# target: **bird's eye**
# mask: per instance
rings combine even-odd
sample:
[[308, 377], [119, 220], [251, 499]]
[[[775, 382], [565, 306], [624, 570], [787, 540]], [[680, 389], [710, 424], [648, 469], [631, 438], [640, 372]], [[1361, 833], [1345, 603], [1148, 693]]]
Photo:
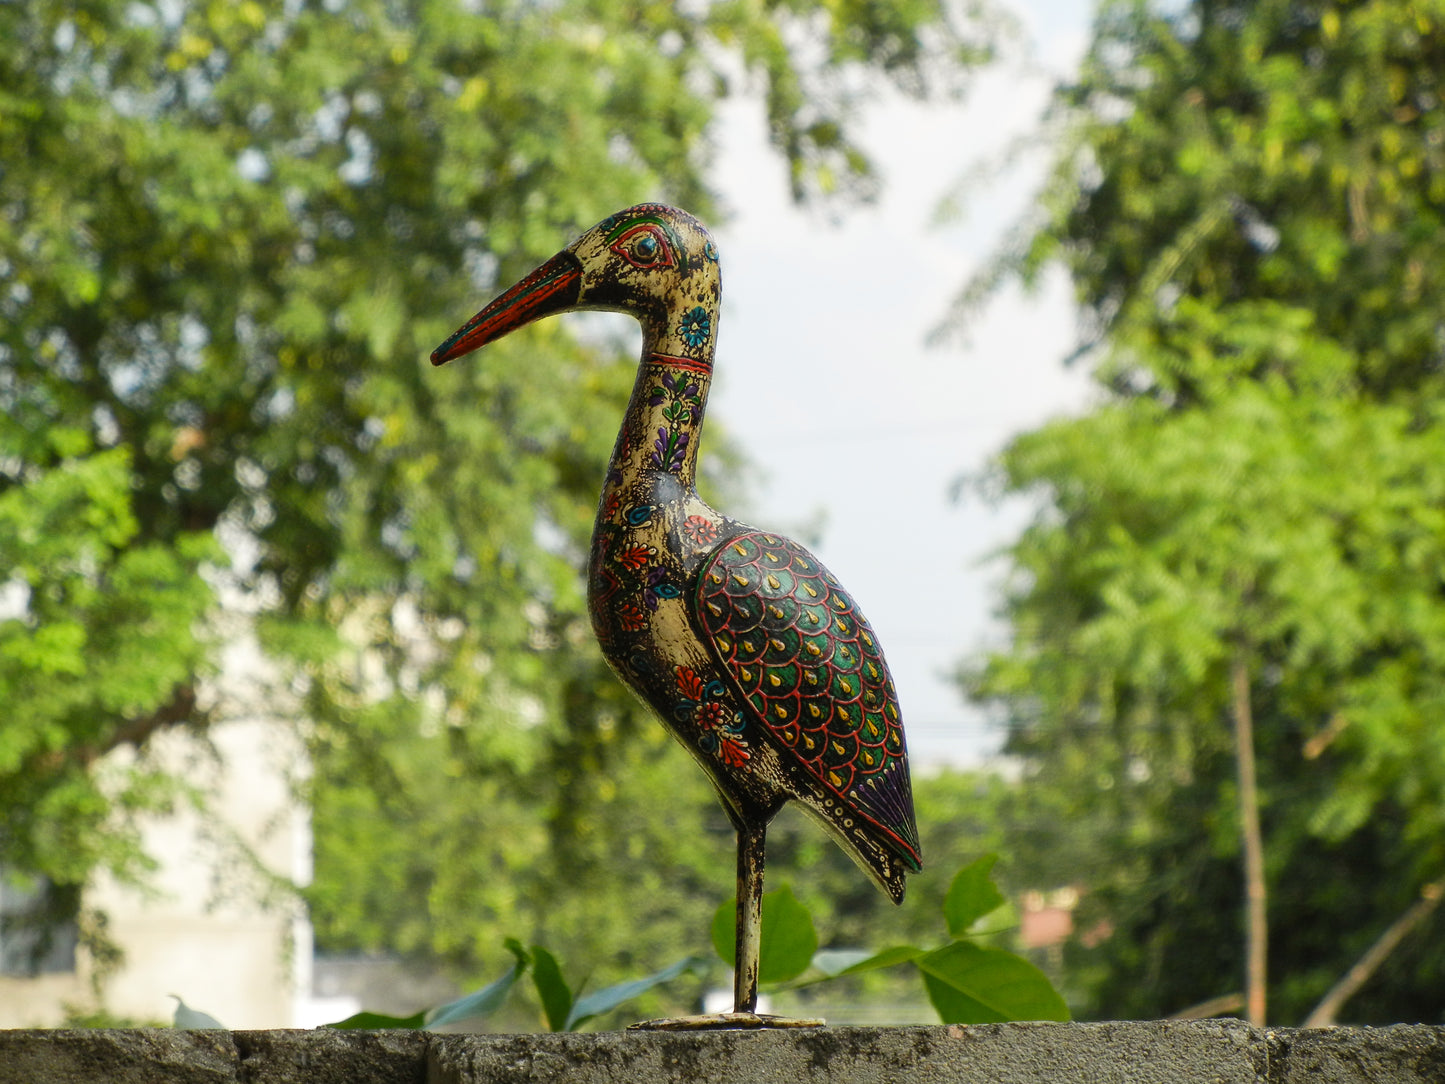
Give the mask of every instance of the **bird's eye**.
[[651, 222], [639, 222], [623, 230], [616, 231], [621, 235], [609, 237], [610, 249], [633, 267], [641, 269], [665, 268], [675, 266], [673, 251], [659, 225]]
[[655, 262], [660, 251], [660, 247], [655, 237], [650, 234], [644, 234], [635, 241], [632, 250], [632, 254], [637, 263], [648, 264]]

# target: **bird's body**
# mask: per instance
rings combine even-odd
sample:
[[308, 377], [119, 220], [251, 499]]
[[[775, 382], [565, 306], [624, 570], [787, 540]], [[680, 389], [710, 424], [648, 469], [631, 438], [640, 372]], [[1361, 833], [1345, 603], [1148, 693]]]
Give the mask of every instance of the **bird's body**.
[[921, 867], [901, 718], [891, 678], [872, 630], [838, 581], [802, 546], [719, 514], [695, 490], [698, 444], [713, 367], [720, 289], [716, 247], [698, 220], [671, 207], [644, 204], [610, 216], [479, 313], [431, 355], [439, 365], [548, 313], [588, 308], [629, 312], [643, 325], [644, 343], [638, 375], [604, 481], [588, 566], [588, 602], [595, 632], [610, 666], [690, 752], [717, 788], [739, 835], [737, 1013], [751, 1013], [755, 1003], [764, 831], [772, 818], [789, 800], [800, 802], [896, 902], [903, 898], [905, 873]]

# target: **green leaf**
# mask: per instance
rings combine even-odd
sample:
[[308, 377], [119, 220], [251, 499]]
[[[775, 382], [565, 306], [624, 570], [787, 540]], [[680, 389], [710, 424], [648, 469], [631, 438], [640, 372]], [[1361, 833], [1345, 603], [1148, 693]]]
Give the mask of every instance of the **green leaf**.
[[564, 1031], [574, 1002], [574, 994], [564, 979], [554, 956], [541, 945], [533, 945], [531, 951], [533, 980], [543, 1007], [550, 1032]]
[[833, 977], [856, 965], [871, 959], [874, 954], [862, 949], [821, 949], [815, 952], [810, 967], [828, 977]]
[[609, 1011], [657, 986], [673, 980], [688, 970], [699, 970], [706, 967], [708, 962], [705, 957], [689, 956], [664, 969], [644, 978], [614, 985], [577, 999], [565, 1021], [564, 1030], [574, 1031], [583, 1023], [593, 1017]]
[[[784, 886], [763, 896], [759, 975], [759, 983], [783, 982], [796, 978], [809, 968], [818, 945], [818, 939], [811, 915], [793, 894], [790, 887]], [[711, 931], [713, 944], [720, 957], [731, 966], [735, 961], [736, 929], [736, 899], [723, 903], [715, 913]]]
[[987, 854], [960, 870], [953, 879], [943, 905], [943, 910], [950, 935], [955, 938], [961, 937], [980, 919], [1004, 904], [1006, 899], [991, 880], [991, 870], [997, 860], [997, 854]]
[[495, 1012], [504, 1002], [511, 988], [527, 967], [529, 960], [526, 952], [515, 939], [507, 939], [506, 946], [515, 956], [515, 963], [503, 976], [485, 987], [461, 998], [438, 1007], [426, 1014], [425, 1028], [432, 1029], [462, 1021], [482, 1018]]
[[341, 1021], [322, 1025], [327, 1028], [342, 1029], [377, 1030], [382, 1029], [420, 1029], [425, 1025], [426, 1009], [407, 1017], [401, 1017], [365, 1011], [357, 1013]]
[[718, 906], [714, 914], [710, 931], [711, 940], [717, 956], [730, 967], [734, 966], [736, 955], [736, 896]]
[[955, 942], [921, 956], [914, 961], [922, 973], [930, 1000], [944, 1023], [989, 1023], [1029, 1020], [1069, 1020], [1067, 1007], [1046, 976], [1036, 967], [1018, 955], [1001, 949], [981, 947], [965, 940]]
[[895, 946], [880, 951], [837, 972], [836, 975], [849, 975], [896, 966], [903, 963], [910, 962], [925, 954], [925, 950], [909, 946]]

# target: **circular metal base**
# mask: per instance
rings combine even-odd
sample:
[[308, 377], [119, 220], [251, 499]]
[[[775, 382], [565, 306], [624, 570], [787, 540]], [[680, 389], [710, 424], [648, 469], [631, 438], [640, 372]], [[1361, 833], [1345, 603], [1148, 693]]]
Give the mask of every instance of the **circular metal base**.
[[712, 1031], [719, 1030], [748, 1030], [814, 1028], [825, 1026], [825, 1021], [817, 1018], [790, 1018], [745, 1012], [727, 1012], [643, 1021], [629, 1025], [627, 1030]]

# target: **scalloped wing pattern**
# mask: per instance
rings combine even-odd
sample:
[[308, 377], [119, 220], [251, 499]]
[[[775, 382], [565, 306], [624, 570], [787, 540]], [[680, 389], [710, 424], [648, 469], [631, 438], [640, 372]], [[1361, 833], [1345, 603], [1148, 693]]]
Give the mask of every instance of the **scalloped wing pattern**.
[[882, 831], [887, 842], [912, 868], [919, 868], [919, 850], [904, 737], [894, 684], [872, 630], [849, 594], [810, 553], [789, 539], [752, 531], [727, 540], [700, 568], [696, 589], [696, 608], [701, 628], [754, 714], [815, 780]]

